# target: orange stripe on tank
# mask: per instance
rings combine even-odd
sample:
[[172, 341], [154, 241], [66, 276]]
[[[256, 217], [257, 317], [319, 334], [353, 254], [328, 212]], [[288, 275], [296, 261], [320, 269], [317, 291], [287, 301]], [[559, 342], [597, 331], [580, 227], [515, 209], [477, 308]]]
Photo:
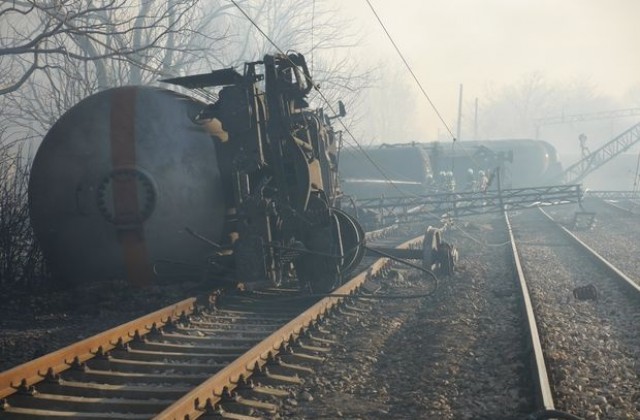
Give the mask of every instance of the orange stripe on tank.
[[[113, 179], [112, 187], [114, 218], [116, 222], [118, 240], [122, 248], [124, 262], [128, 283], [138, 286], [146, 286], [151, 283], [153, 275], [152, 266], [145, 240], [142, 221], [136, 220], [140, 212], [138, 197], [138, 188], [135, 177], [127, 176], [120, 177], [116, 175]], [[121, 168], [134, 168], [136, 163], [135, 122], [135, 106], [137, 89], [132, 87], [115, 90], [111, 99], [111, 111], [110, 128], [111, 158], [113, 170]]]

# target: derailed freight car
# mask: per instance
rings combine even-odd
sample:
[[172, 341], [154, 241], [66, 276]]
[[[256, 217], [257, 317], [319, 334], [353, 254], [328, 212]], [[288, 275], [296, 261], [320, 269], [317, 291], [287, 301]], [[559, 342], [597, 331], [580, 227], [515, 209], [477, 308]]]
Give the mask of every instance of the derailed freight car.
[[496, 188], [499, 175], [502, 188], [514, 188], [550, 185], [562, 172], [562, 166], [557, 152], [553, 146], [546, 141], [526, 139], [510, 139], [506, 140], [461, 141], [454, 144], [437, 142], [413, 143], [373, 146], [364, 149], [364, 153], [356, 149], [345, 149], [340, 154], [340, 173], [343, 191], [347, 194], [359, 198], [369, 198], [383, 196], [421, 195], [436, 192], [468, 191], [473, 189]]
[[247, 63], [243, 75], [231, 68], [167, 81], [188, 88], [220, 86], [219, 99], [211, 105], [165, 89], [136, 86], [111, 89], [88, 97], [63, 115], [45, 137], [34, 160], [29, 186], [30, 212], [35, 233], [57, 279], [80, 285], [119, 277], [142, 286], [160, 281], [163, 267], [192, 268], [195, 276], [204, 268], [245, 283], [260, 282], [277, 285], [293, 271], [314, 290], [331, 290], [358, 263], [363, 254], [364, 234], [355, 219], [336, 208], [337, 181], [337, 139], [323, 111], [309, 108], [305, 98], [314, 86], [302, 54], [265, 56], [263, 61]]

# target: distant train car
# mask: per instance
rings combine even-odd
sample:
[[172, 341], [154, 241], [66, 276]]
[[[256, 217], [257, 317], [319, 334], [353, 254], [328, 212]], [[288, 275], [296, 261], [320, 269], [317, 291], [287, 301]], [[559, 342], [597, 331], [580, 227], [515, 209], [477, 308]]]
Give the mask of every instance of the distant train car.
[[385, 196], [400, 196], [406, 194], [423, 194], [433, 178], [430, 158], [425, 148], [418, 144], [403, 144], [401, 145], [384, 145], [360, 149], [350, 148], [343, 149], [340, 155], [339, 170], [342, 190], [348, 195], [358, 198], [365, 198]]
[[514, 188], [545, 185], [554, 182], [554, 178], [563, 172], [557, 153], [553, 146], [545, 141], [528, 139], [507, 139], [509, 140], [458, 141], [453, 148], [431, 143], [425, 144], [432, 159], [432, 166], [437, 169], [449, 170], [454, 172], [454, 176], [459, 185], [463, 185], [470, 168], [475, 172], [482, 170], [492, 172], [497, 168], [501, 167], [502, 186]]
[[460, 141], [452, 145], [438, 142], [385, 145], [361, 149], [346, 149], [342, 152], [340, 168], [343, 189], [347, 194], [360, 198], [400, 196], [408, 194], [424, 195], [436, 191], [467, 191], [478, 186], [480, 177], [483, 172], [491, 182], [490, 188], [496, 188], [498, 172], [502, 188], [519, 188], [554, 184], [563, 171], [557, 152], [553, 146], [545, 141], [528, 139], [508, 139], [510, 140]]

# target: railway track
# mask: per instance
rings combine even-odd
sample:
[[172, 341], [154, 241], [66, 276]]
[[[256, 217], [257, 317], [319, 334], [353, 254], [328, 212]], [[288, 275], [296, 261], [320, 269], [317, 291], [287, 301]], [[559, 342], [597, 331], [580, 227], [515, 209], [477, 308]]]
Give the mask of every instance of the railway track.
[[636, 326], [640, 316], [640, 287], [633, 281], [565, 228], [557, 224], [546, 213], [527, 215], [527, 219], [518, 216], [516, 228], [510, 230], [516, 270], [521, 287], [531, 343], [531, 368], [536, 386], [536, 407], [543, 412], [557, 409], [590, 419], [607, 418], [631, 419], [640, 416], [640, 391], [637, 387], [640, 339]]
[[[358, 338], [342, 363], [318, 381], [319, 386], [307, 388], [310, 393], [328, 398], [328, 402], [317, 401], [298, 412], [302, 418], [332, 414], [350, 417], [386, 416], [438, 418], [537, 418], [591, 419], [596, 418], [637, 418], [638, 400], [633, 359], [629, 354], [634, 352], [633, 327], [635, 300], [630, 298], [622, 283], [596, 289], [599, 301], [588, 300], [589, 287], [573, 295], [575, 284], [563, 285], [565, 273], [571, 276], [571, 268], [565, 263], [563, 273], [555, 267], [550, 257], [548, 265], [531, 259], [531, 249], [563, 249], [560, 260], [572, 261], [555, 225], [550, 223], [542, 232], [543, 219], [536, 219], [532, 232], [540, 237], [525, 239], [515, 246], [513, 236], [509, 245], [517, 258], [517, 281], [527, 295], [516, 300], [511, 289], [512, 275], [506, 283], [499, 278], [501, 266], [497, 251], [492, 252], [494, 265], [484, 268], [487, 282], [482, 285], [482, 279], [455, 276], [451, 283], [455, 290], [444, 287], [445, 299], [425, 302], [430, 308], [412, 306], [418, 313], [404, 318], [402, 327], [405, 332], [396, 336], [383, 334], [383, 344], [373, 349], [360, 348], [362, 339]], [[619, 277], [611, 267], [588, 267], [584, 261], [580, 268], [596, 278], [602, 274], [602, 283], [606, 284], [605, 273], [609, 270]], [[515, 318], [526, 320], [527, 329], [526, 340], [519, 339], [512, 331]], [[340, 397], [327, 391], [327, 384], [332, 384], [331, 389], [343, 389], [353, 397]], [[403, 392], [422, 402], [420, 409], [407, 398], [397, 398]], [[526, 369], [520, 368], [516, 358], [531, 357]], [[345, 402], [340, 411], [331, 410], [331, 401]], [[374, 395], [379, 404], [365, 404], [363, 399]], [[615, 315], [606, 307], [618, 301]], [[525, 248], [521, 265], [517, 246]], [[465, 258], [473, 258], [472, 249], [465, 249]], [[521, 240], [523, 226], [520, 220], [517, 236]], [[358, 365], [357, 374], [349, 373], [351, 365]], [[523, 317], [516, 313], [519, 307], [525, 308]], [[398, 387], [402, 391], [390, 392], [389, 387]], [[471, 282], [471, 287], [462, 287], [461, 282]], [[583, 329], [595, 326], [587, 335]], [[599, 321], [590, 325], [592, 315]], [[532, 266], [545, 269], [536, 273]], [[382, 332], [375, 330], [375, 339], [379, 337]], [[340, 385], [344, 380], [350, 381], [348, 386]], [[557, 292], [564, 286], [565, 292]]]
[[[588, 265], [593, 257], [587, 257], [564, 242], [566, 233], [534, 213], [531, 218], [517, 215], [514, 231], [517, 244], [498, 249], [512, 248], [522, 259], [519, 281], [530, 293], [527, 319], [538, 320], [539, 344], [529, 344], [515, 334], [518, 304], [511, 288], [516, 286], [510, 274], [503, 285], [499, 280], [502, 264], [484, 265], [486, 284], [477, 275], [462, 289], [465, 267], [443, 288], [442, 295], [415, 305], [397, 304], [402, 310], [403, 327], [415, 332], [398, 337], [383, 334], [380, 350], [364, 357], [361, 350], [339, 358], [344, 365], [352, 356], [358, 367], [349, 376], [350, 389], [371, 380], [382, 386], [377, 392], [368, 382], [362, 392], [379, 400], [389, 398], [388, 405], [378, 403], [376, 410], [362, 411], [363, 415], [429, 416], [434, 418], [521, 417], [536, 409], [542, 419], [555, 408], [587, 418], [637, 418], [640, 399], [637, 387], [638, 336], [634, 327], [640, 319], [637, 300], [630, 297], [633, 286], [607, 284], [610, 269]], [[7, 397], [2, 418], [48, 418], [55, 409], [60, 416], [90, 418], [194, 418], [204, 415], [267, 417], [285, 409], [289, 415], [308, 416], [287, 405], [293, 388], [301, 388], [299, 375], [313, 375], [317, 362], [329, 355], [335, 327], [349, 329], [332, 319], [326, 327], [318, 327], [319, 314], [337, 307], [341, 298], [336, 297], [314, 316], [307, 307], [320, 305], [300, 298], [291, 290], [271, 290], [258, 294], [228, 295], [211, 302], [184, 301], [161, 315], [154, 328], [152, 319], [146, 319], [136, 331], [130, 327], [121, 337], [112, 336], [107, 347], [90, 346], [91, 355], [75, 357], [65, 356], [61, 373], [40, 367], [34, 394], [29, 379], [20, 386], [24, 373], [12, 377], [11, 397]], [[130, 375], [125, 371], [158, 379], [129, 383], [126, 379], [105, 385], [78, 386], [80, 382], [99, 370], [120, 372], [119, 379]], [[407, 382], [404, 392], [429, 405], [425, 411], [405, 406], [387, 391], [393, 386], [403, 389]], [[359, 320], [358, 335], [366, 330], [367, 309], [358, 304], [340, 310], [347, 318]], [[308, 388], [316, 402], [304, 406], [329, 404], [326, 379], [313, 379], [319, 389]], [[598, 300], [582, 300], [573, 295], [575, 287], [594, 285]], [[145, 357], [151, 353], [168, 365], [164, 372]], [[393, 370], [398, 376], [395, 386], [388, 371], [378, 372], [381, 367], [393, 365], [402, 360]], [[532, 354], [530, 368], [521, 369], [516, 359]], [[500, 261], [495, 249], [486, 252], [486, 258]], [[404, 375], [424, 378], [416, 382], [399, 379]], [[468, 248], [465, 257], [474, 260], [474, 248]], [[342, 375], [351, 369], [341, 365], [335, 367]], [[535, 390], [530, 387], [529, 375], [534, 374]], [[266, 346], [262, 350], [251, 346], [259, 342]], [[385, 327], [396, 328], [395, 320]], [[289, 331], [275, 331], [285, 325]], [[380, 339], [379, 330], [371, 338]], [[523, 348], [539, 348], [532, 353]], [[493, 349], [482, 352], [482, 345]], [[285, 306], [293, 311], [276, 309]], [[122, 348], [126, 340], [128, 351]]]
[[[596, 222], [592, 228], [573, 231], [576, 236], [626, 274], [637, 283], [640, 284], [640, 260], [637, 255], [640, 250], [637, 239], [640, 234], [640, 225], [638, 216], [611, 206], [602, 200], [590, 199], [584, 203], [588, 209], [596, 212], [597, 218]], [[565, 226], [571, 226], [570, 220], [573, 216], [565, 210], [559, 209], [550, 209], [549, 214], [560, 223]]]
[[638, 215], [640, 211], [640, 207], [636, 201], [632, 200], [606, 200], [594, 199], [590, 202], [598, 202], [604, 204], [604, 206], [615, 209], [624, 214]]
[[[259, 416], [273, 414], [280, 405], [271, 399], [285, 397], [289, 393], [268, 384], [299, 384], [298, 373], [312, 371], [305, 363], [322, 359], [329, 341], [323, 338], [317, 323], [345, 301], [345, 296], [357, 293], [365, 282], [382, 274], [391, 262], [386, 258], [378, 258], [366, 269], [335, 291], [336, 295], [323, 298], [301, 297], [298, 291], [277, 289], [251, 293], [227, 294], [203, 301], [188, 299], [0, 374], [1, 418], [90, 418], [94, 419], [195, 418], [207, 414], [220, 414], [223, 406], [227, 416]], [[400, 246], [406, 247], [417, 243], [423, 238], [416, 238]], [[242, 391], [242, 396], [231, 393], [236, 387]], [[252, 381], [258, 382], [264, 386], [253, 386]]]
[[[455, 243], [462, 255], [459, 267], [452, 277], [441, 283], [437, 294], [425, 298], [396, 301], [384, 300], [369, 311], [374, 316], [331, 319], [327, 328], [337, 332], [337, 340], [344, 350], [322, 365], [315, 380], [304, 388], [315, 400], [297, 405], [292, 418], [352, 418], [515, 419], [524, 418], [534, 410], [528, 370], [525, 366], [526, 343], [522, 336], [517, 291], [510, 264], [503, 219], [487, 215], [468, 223], [462, 220], [448, 239]], [[420, 294], [420, 287], [411, 281], [416, 273], [396, 268], [400, 279], [393, 290], [402, 290], [403, 295]]]

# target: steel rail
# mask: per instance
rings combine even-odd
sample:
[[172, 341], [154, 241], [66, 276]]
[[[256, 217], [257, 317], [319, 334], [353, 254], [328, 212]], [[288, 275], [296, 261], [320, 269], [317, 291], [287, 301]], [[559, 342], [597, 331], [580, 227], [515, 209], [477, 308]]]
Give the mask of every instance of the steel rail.
[[[260, 368], [266, 364], [269, 359], [275, 355], [292, 340], [296, 339], [307, 328], [319, 319], [325, 316], [328, 311], [343, 301], [343, 297], [328, 296], [319, 301], [241, 356], [232, 363], [194, 389], [156, 416], [155, 419], [187, 419], [192, 420], [205, 414], [208, 407], [214, 407], [222, 398], [224, 392], [234, 389], [241, 379], [250, 377], [256, 367]], [[348, 282], [333, 292], [337, 295], [352, 295], [371, 277], [379, 273], [390, 261], [386, 258], [379, 258], [368, 269], [355, 276]], [[420, 236], [402, 244], [397, 248], [406, 248], [421, 241], [424, 236]]]
[[[633, 202], [632, 199], [613, 199], [598, 197], [592, 198], [610, 208], [612, 208], [627, 215], [640, 215], [636, 210], [638, 208], [638, 204]], [[626, 207], [620, 204], [624, 202], [628, 203], [631, 207]]]
[[597, 198], [605, 200], [608, 199], [620, 200], [623, 199], [635, 199], [640, 198], [640, 192], [631, 190], [590, 190], [586, 189], [584, 193], [584, 198]]
[[101, 347], [104, 352], [114, 349], [118, 342], [127, 343], [134, 339], [135, 335], [144, 335], [155, 325], [158, 329], [171, 320], [179, 317], [183, 314], [188, 315], [192, 313], [196, 302], [196, 298], [190, 298], [182, 301], [83, 340], [8, 370], [0, 373], [0, 400], [16, 393], [19, 388], [29, 387], [41, 381], [48, 375], [57, 375], [69, 369], [75, 361], [81, 363], [93, 358]]
[[601, 200], [605, 205], [610, 207], [620, 212], [624, 213], [628, 215], [632, 215], [635, 214], [632, 210], [632, 209], [624, 207], [616, 203], [611, 202], [605, 199], [601, 199]]
[[623, 284], [635, 292], [640, 294], [640, 286], [620, 270], [590, 247], [584, 242], [566, 228], [561, 225], [546, 212], [540, 208], [541, 213], [551, 222], [561, 229], [565, 234], [568, 237], [576, 244], [584, 250], [607, 270], [614, 274], [614, 276], [623, 282]]
[[546, 410], [555, 410], [552, 392], [537, 325], [527, 284], [522, 267], [511, 224], [506, 210], [504, 214], [510, 241], [516, 277], [520, 288], [523, 304], [523, 309], [527, 322], [527, 326], [529, 333], [529, 337], [532, 348], [531, 357], [531, 367], [533, 379], [536, 386], [536, 403], [537, 409]]

